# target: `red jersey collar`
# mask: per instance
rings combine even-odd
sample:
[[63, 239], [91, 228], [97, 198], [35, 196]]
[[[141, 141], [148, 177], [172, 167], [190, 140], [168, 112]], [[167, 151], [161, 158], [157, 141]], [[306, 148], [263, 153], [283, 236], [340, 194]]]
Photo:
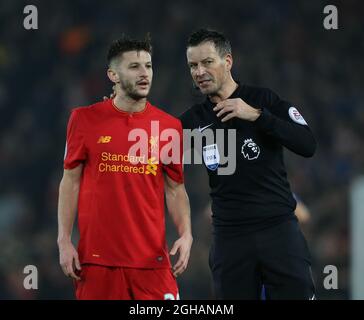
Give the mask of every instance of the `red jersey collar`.
[[151, 106], [150, 102], [148, 101], [146, 101], [145, 107], [142, 111], [134, 112], [128, 112], [118, 109], [114, 103], [113, 99], [109, 99], [113, 110], [117, 112], [119, 115], [126, 116], [142, 116], [146, 114], [149, 110]]

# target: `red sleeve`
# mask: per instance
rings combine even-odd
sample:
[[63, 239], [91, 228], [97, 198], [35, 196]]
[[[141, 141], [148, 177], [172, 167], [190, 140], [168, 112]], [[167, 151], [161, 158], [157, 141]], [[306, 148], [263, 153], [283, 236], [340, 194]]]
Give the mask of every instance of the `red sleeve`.
[[80, 115], [78, 110], [73, 110], [70, 116], [67, 128], [67, 136], [65, 152], [64, 161], [64, 169], [72, 169], [76, 167], [85, 161], [87, 157], [84, 135], [82, 129], [80, 121]]
[[[169, 177], [173, 180], [178, 183], [183, 183], [184, 181], [182, 157], [183, 157], [183, 135], [181, 122], [178, 119], [178, 125], [168, 133], [168, 136], [171, 137], [169, 142], [170, 148], [168, 148], [168, 154], [164, 155], [165, 156], [161, 155], [163, 165], [163, 169]], [[168, 159], [165, 164], [163, 160]]]

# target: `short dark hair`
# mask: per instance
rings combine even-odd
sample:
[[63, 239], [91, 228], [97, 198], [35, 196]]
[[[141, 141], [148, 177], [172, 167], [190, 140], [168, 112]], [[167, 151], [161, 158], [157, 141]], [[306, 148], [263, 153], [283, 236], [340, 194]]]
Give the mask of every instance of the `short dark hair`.
[[199, 29], [191, 34], [188, 40], [187, 48], [197, 46], [203, 43], [208, 42], [213, 42], [217, 51], [221, 57], [225, 56], [227, 54], [231, 54], [231, 45], [228, 39], [220, 32], [214, 30], [206, 29]]
[[116, 58], [120, 56], [125, 52], [132, 51], [145, 51], [152, 54], [152, 50], [151, 39], [150, 33], [147, 33], [144, 40], [138, 40], [130, 38], [123, 34], [121, 38], [117, 40], [113, 41], [113, 42], [110, 46], [108, 51], [107, 58], [108, 66]]

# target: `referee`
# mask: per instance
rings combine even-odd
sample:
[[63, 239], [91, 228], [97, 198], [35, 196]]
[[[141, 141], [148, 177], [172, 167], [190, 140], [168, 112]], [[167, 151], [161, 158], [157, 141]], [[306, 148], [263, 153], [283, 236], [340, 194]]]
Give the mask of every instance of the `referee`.
[[[209, 146], [205, 140], [200, 151], [207, 169], [211, 189], [213, 220], [213, 241], [210, 252], [209, 264], [212, 272], [216, 297], [220, 299], [259, 299], [264, 285], [266, 299], [315, 299], [315, 290], [311, 273], [310, 253], [294, 212], [296, 207], [296, 201], [292, 194], [288, 180], [283, 158], [283, 147], [304, 157], [312, 157], [316, 148], [316, 142], [306, 122], [296, 106], [282, 99], [270, 89], [250, 86], [233, 79], [231, 72], [233, 61], [230, 44], [223, 34], [210, 30], [202, 29], [193, 33], [188, 40], [187, 51], [187, 59], [194, 85], [207, 97], [203, 103], [194, 105], [180, 116], [184, 129], [198, 129], [201, 135], [208, 130], [213, 131], [215, 142]], [[220, 161], [222, 155], [227, 153], [216, 140], [216, 132], [219, 128], [224, 130], [224, 146], [227, 146], [227, 129], [234, 129], [236, 136], [236, 167], [234, 173], [229, 175], [219, 175], [219, 170], [223, 165]]]

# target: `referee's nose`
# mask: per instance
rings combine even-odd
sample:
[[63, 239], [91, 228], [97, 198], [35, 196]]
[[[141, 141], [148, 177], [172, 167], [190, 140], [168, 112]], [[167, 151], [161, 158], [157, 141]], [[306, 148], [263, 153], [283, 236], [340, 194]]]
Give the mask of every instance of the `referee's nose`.
[[196, 70], [196, 76], [199, 77], [203, 76], [204, 75], [206, 71], [205, 67], [200, 64], [198, 64]]

